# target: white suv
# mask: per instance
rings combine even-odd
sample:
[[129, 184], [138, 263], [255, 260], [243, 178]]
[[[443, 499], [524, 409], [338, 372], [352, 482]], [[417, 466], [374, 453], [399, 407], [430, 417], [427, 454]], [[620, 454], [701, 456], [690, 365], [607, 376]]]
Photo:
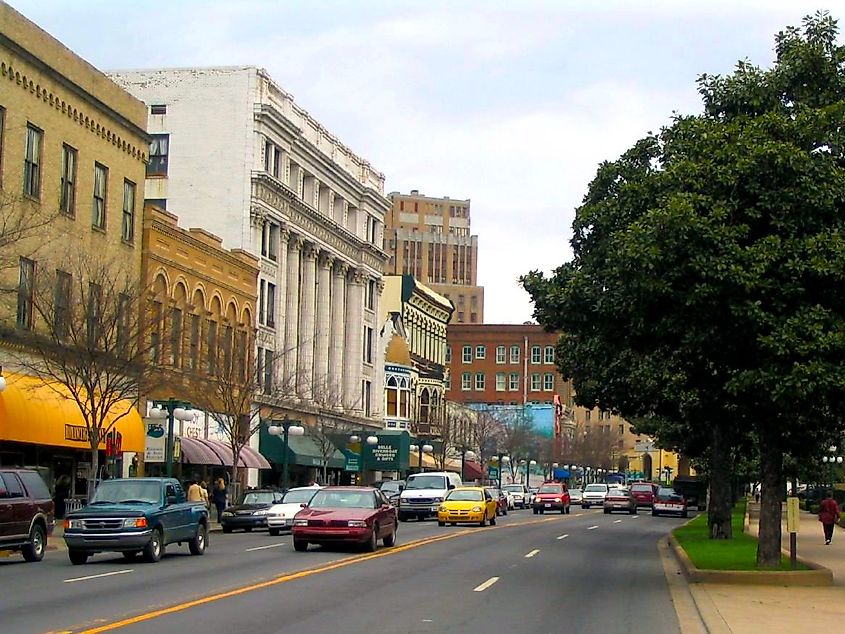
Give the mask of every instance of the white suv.
[[460, 477], [457, 473], [447, 472], [423, 472], [410, 475], [407, 479], [405, 487], [400, 494], [398, 511], [399, 521], [406, 521], [413, 516], [421, 520], [429, 517], [436, 517], [440, 504], [450, 490], [462, 485]]
[[608, 492], [609, 488], [607, 484], [597, 483], [589, 484], [583, 489], [581, 504], [583, 509], [588, 509], [591, 505], [599, 506], [603, 506], [604, 500]]
[[502, 487], [503, 491], [512, 495], [514, 500], [514, 504], [521, 509], [527, 508], [531, 502], [531, 495], [527, 488], [524, 484], [507, 484]]

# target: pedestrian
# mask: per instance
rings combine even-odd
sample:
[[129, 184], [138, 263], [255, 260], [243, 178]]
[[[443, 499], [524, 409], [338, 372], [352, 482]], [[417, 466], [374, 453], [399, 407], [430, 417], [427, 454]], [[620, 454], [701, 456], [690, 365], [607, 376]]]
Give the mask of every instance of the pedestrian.
[[754, 487], [754, 492], [755, 502], [758, 503], [760, 502], [760, 484], [755, 484]]
[[221, 476], [215, 483], [212, 500], [216, 508], [217, 514], [217, 522], [220, 523], [222, 514], [227, 505], [228, 493], [225, 481]]
[[838, 504], [833, 498], [833, 491], [828, 491], [825, 499], [821, 503], [819, 511], [819, 520], [823, 525], [826, 546], [830, 544], [832, 540], [834, 524], [839, 522], [840, 516], [840, 508]]
[[199, 502], [203, 501], [203, 491], [195, 478], [189, 481], [187, 493], [187, 498], [189, 502]]

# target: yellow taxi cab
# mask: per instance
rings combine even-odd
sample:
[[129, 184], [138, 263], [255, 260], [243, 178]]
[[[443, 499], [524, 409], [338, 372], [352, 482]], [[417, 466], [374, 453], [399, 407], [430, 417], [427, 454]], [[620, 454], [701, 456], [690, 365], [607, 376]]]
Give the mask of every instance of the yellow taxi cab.
[[490, 525], [496, 525], [496, 513], [498, 502], [483, 487], [462, 487], [451, 490], [438, 508], [438, 525], [443, 526], [447, 523], [454, 525], [458, 523], [476, 523], [480, 526], [486, 526], [489, 520]]

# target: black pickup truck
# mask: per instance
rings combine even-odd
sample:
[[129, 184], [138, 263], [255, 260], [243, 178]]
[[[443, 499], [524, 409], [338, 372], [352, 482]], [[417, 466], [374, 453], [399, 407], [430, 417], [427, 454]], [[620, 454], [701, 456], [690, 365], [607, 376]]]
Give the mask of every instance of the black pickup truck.
[[126, 560], [132, 560], [141, 553], [147, 562], [156, 562], [161, 558], [168, 544], [186, 542], [192, 555], [203, 555], [208, 543], [208, 510], [202, 502], [187, 502], [185, 493], [178, 480], [171, 478], [128, 478], [103, 481], [98, 487], [89, 504], [80, 510], [69, 514], [64, 521], [64, 537], [71, 563], [77, 565], [85, 563], [90, 555], [100, 552], [121, 552]]

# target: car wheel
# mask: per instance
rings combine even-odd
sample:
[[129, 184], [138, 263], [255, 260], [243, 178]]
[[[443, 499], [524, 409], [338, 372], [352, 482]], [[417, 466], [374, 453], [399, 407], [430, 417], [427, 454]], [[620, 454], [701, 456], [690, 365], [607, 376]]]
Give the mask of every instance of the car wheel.
[[447, 524], [446, 523], [442, 521], [438, 521], [438, 526], [443, 527]]
[[589, 509], [589, 505], [587, 504], [582, 504], [581, 506], [582, 510], [584, 510]]
[[150, 540], [145, 546], [143, 550], [143, 555], [146, 562], [151, 563], [159, 562], [164, 550], [162, 535], [160, 529], [153, 529]]
[[248, 533], [252, 531], [254, 529], [251, 527], [246, 527], [245, 526], [244, 531]]
[[365, 544], [365, 550], [368, 552], [373, 552], [377, 549], [378, 533], [378, 526], [374, 524], [369, 540]]
[[307, 551], [308, 547], [308, 542], [303, 540], [294, 539], [293, 544], [294, 550], [298, 552], [303, 552]]
[[22, 548], [22, 554], [26, 562], [37, 562], [43, 559], [46, 547], [46, 535], [44, 529], [40, 524], [33, 525], [30, 535], [29, 543]]
[[452, 522], [451, 525], [451, 526], [455, 527], [453, 526], [457, 526], [457, 523], [456, 522]]
[[396, 540], [396, 530], [397, 526], [394, 524], [394, 530], [387, 536], [383, 537], [383, 545], [386, 547], [391, 547], [395, 546]]
[[89, 554], [83, 551], [68, 549], [68, 555], [70, 562], [74, 565], [80, 565], [85, 564], [89, 556]]
[[123, 551], [122, 554], [123, 559], [128, 562], [132, 562], [136, 560], [139, 553], [139, 551]]
[[269, 528], [268, 531], [270, 536], [278, 536], [280, 533], [280, 529], [276, 528]]
[[196, 536], [188, 542], [190, 554], [200, 556], [204, 554], [207, 546], [208, 536], [207, 528], [205, 524], [200, 524], [198, 527]]
[[685, 510], [681, 513], [681, 517], [684, 518], [688, 518], [688, 512], [689, 511]]
[[223, 527], [222, 525], [222, 532], [228, 534], [232, 533], [232, 528], [224, 525]]

